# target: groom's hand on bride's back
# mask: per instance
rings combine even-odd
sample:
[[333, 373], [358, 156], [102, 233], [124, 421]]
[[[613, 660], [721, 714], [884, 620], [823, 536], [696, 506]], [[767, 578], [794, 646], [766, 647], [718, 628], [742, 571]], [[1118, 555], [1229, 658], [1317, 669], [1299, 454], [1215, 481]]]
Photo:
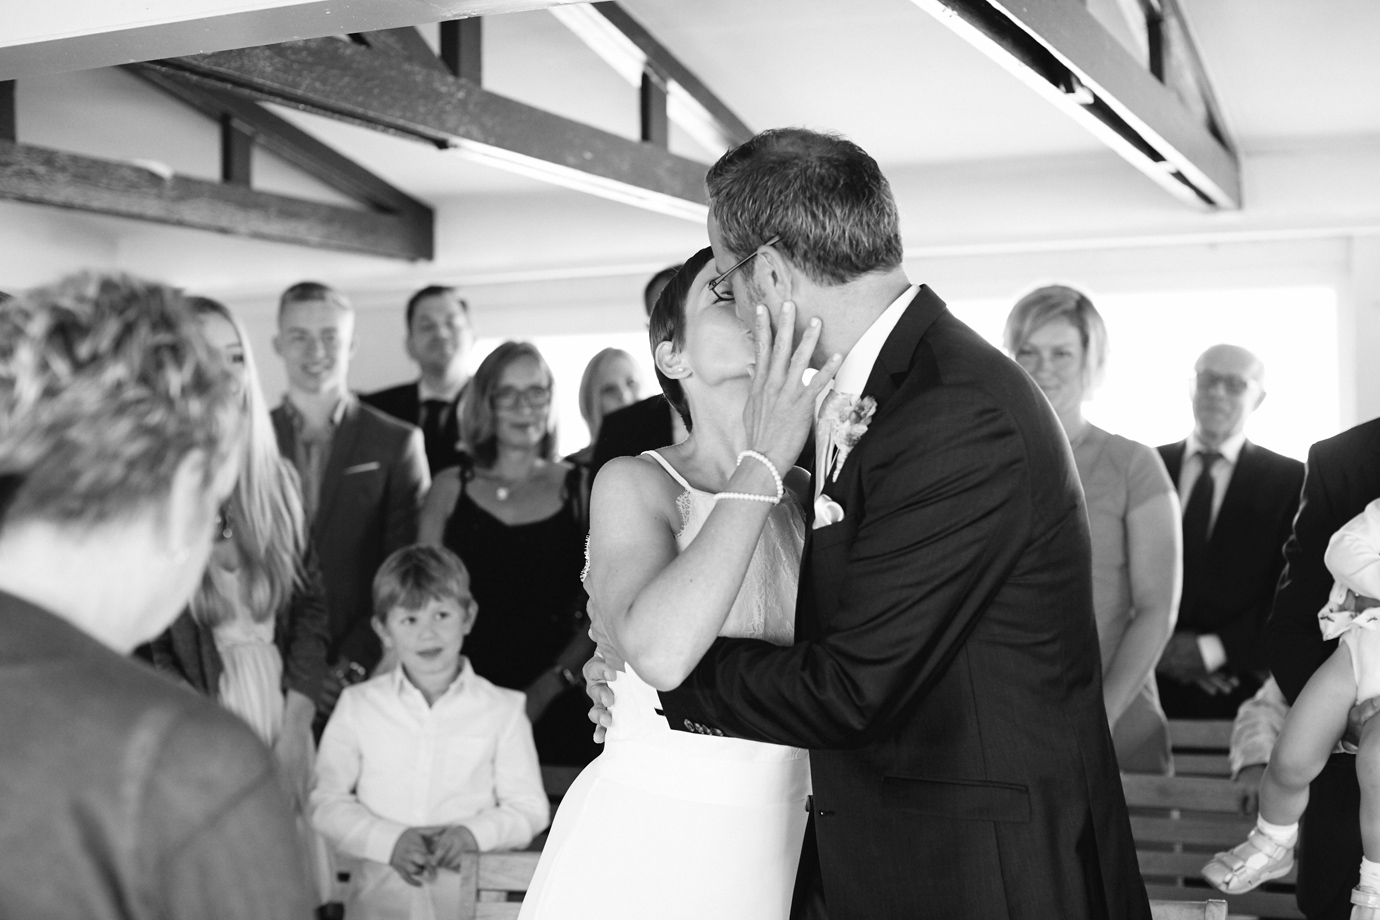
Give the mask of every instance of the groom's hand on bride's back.
[[[606, 731], [612, 724], [611, 707], [614, 701], [614, 695], [608, 683], [616, 677], [619, 670], [603, 657], [605, 651], [602, 647], [584, 666], [582, 671], [586, 684], [586, 691], [593, 703], [588, 717], [595, 725], [593, 738], [596, 743], [604, 743]], [[615, 654], [612, 649], [608, 649], [608, 654]], [[616, 663], [621, 666], [622, 661]]]
[[766, 307], [759, 305], [756, 312], [754, 331], [756, 358], [751, 392], [744, 410], [744, 421], [748, 446], [770, 458], [777, 470], [789, 470], [799, 457], [815, 419], [817, 401], [842, 363], [842, 356], [834, 353], [806, 384], [803, 379], [819, 339], [822, 327], [817, 317], [811, 319], [797, 346], [792, 348], [796, 307], [788, 300], [782, 305], [780, 326], [774, 339]]

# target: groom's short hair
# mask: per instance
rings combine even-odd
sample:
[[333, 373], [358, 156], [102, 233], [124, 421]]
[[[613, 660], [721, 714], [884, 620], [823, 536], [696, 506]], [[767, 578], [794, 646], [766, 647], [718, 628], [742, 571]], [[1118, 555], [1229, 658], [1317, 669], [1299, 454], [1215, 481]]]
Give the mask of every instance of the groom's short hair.
[[723, 155], [709, 170], [705, 185], [724, 246], [735, 255], [746, 255], [775, 235], [781, 238], [776, 247], [818, 284], [846, 283], [866, 273], [897, 268], [903, 256], [897, 208], [888, 183], [877, 164], [863, 149], [839, 135], [796, 128], [766, 130]]

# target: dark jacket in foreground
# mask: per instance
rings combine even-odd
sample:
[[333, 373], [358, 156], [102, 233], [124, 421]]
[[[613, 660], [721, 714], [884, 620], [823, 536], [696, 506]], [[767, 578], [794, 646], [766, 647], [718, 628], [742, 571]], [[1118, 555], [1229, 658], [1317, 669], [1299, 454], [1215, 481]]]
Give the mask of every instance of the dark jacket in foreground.
[[1099, 649], [1093, 612], [1087, 518], [1068, 442], [1045, 398], [1025, 373], [957, 319], [923, 286], [880, 352], [865, 391], [879, 402], [875, 417], [839, 475], [823, 489], [847, 512], [841, 522], [810, 532], [802, 565], [795, 646], [783, 649], [753, 640], [719, 639], [681, 687], [660, 697], [672, 728], [707, 730], [810, 748], [817, 861], [803, 855], [798, 897], [819, 872], [829, 919], [935, 917], [947, 920], [1149, 918], [1102, 697]]
[[306, 875], [296, 828], [269, 752], [237, 717], [138, 662], [122, 657], [60, 618], [12, 596], [0, 592], [0, 917], [192, 920], [296, 920], [310, 915]]
[[[421, 435], [416, 427], [396, 420], [352, 399], [337, 427], [322, 482], [318, 508], [311, 530], [324, 581], [330, 638], [328, 661], [346, 658], [371, 670], [381, 657], [381, 645], [369, 622], [372, 611], [372, 580], [382, 562], [391, 552], [416, 541], [419, 512], [430, 482]], [[294, 435], [291, 422], [281, 406], [273, 410], [272, 418], [281, 453], [292, 463]]]
[[[1334, 579], [1323, 562], [1330, 536], [1380, 496], [1380, 420], [1371, 420], [1311, 446], [1297, 516], [1284, 550], [1285, 563], [1265, 634], [1269, 666], [1286, 698], [1292, 703], [1319, 665], [1335, 650], [1338, 641], [1323, 642], [1317, 615], [1326, 602]], [[1350, 917], [1349, 893], [1358, 881], [1361, 852], [1359, 822], [1360, 803], [1355, 756], [1334, 753], [1320, 776], [1311, 784], [1300, 849], [1297, 897], [1300, 908], [1311, 920]], [[1308, 828], [1318, 828], [1321, 832], [1310, 834]]]

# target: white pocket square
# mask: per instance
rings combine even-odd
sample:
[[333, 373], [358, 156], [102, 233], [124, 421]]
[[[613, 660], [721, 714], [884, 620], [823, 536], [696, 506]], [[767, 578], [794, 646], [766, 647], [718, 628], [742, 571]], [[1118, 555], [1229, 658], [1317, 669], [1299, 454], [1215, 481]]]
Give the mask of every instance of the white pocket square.
[[842, 521], [846, 515], [842, 506], [826, 495], [822, 494], [815, 499], [813, 529], [819, 529]]
[[380, 468], [380, 463], [376, 461], [371, 461], [346, 468], [343, 472], [343, 475], [347, 475], [375, 470]]

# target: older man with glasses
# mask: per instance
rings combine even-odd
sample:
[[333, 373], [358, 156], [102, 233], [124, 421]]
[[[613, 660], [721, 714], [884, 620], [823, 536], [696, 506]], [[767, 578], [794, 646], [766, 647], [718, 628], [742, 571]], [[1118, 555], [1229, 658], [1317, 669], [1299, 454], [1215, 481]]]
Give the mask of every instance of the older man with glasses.
[[1243, 347], [1223, 344], [1210, 347], [1196, 362], [1190, 392], [1196, 427], [1186, 440], [1157, 448], [1178, 490], [1183, 510], [1183, 587], [1177, 626], [1156, 669], [1164, 712], [1171, 718], [1233, 718], [1239, 705], [1258, 690], [1267, 672], [1262, 636], [1283, 562], [1282, 550], [1298, 505], [1304, 465], [1249, 442], [1245, 434], [1246, 423], [1265, 398], [1263, 362]]

